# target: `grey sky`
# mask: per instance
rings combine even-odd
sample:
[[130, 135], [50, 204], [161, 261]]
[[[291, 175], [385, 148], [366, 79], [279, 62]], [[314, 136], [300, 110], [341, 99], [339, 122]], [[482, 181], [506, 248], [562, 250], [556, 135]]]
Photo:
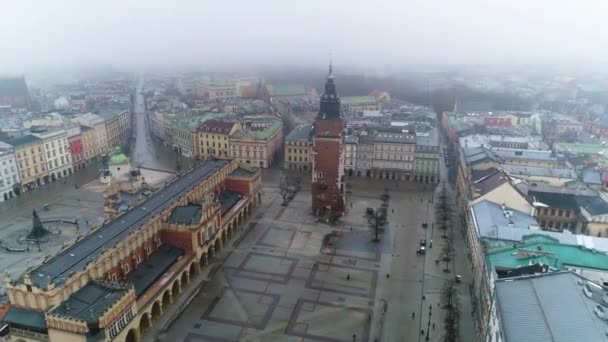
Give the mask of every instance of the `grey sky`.
[[99, 1], [77, 0], [0, 0], [0, 41], [3, 47], [0, 56], [0, 72], [26, 72], [30, 69], [52, 66], [99, 64], [134, 65], [164, 65], [181, 64], [198, 65], [278, 63], [283, 64], [325, 63], [330, 52], [339, 63], [352, 66], [381, 65], [396, 66], [413, 63], [580, 63], [608, 61], [608, 30], [604, 22], [608, 11], [608, 1], [598, 0], [448, 0], [342, 1], [320, 0], [107, 0]]

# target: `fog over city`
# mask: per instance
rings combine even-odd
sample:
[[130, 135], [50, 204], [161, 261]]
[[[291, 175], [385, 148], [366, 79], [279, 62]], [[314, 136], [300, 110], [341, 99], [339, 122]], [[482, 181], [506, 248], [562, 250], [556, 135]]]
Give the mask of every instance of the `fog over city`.
[[102, 64], [120, 66], [163, 66], [307, 64], [312, 65], [325, 64], [330, 53], [340, 65], [356, 67], [381, 66], [397, 67], [410, 64], [579, 64], [600, 63], [608, 58], [608, 31], [602, 25], [608, 9], [608, 2], [593, 0], [573, 1], [537, 0], [486, 1], [482, 0], [442, 1], [383, 0], [379, 1], [294, 1], [276, 0], [254, 1], [198, 1], [194, 0], [100, 1], [62, 0], [52, 1], [17, 1], [3, 0], [0, 18], [0, 39], [4, 47], [0, 57], [0, 73], [21, 73], [40, 68]]

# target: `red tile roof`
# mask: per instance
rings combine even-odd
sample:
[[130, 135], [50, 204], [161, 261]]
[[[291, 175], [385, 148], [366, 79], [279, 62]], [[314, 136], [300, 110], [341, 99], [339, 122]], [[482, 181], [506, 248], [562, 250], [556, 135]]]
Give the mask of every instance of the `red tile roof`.
[[202, 122], [196, 130], [197, 132], [201, 132], [220, 133], [225, 134], [229, 133], [235, 124], [234, 122], [225, 121], [221, 120], [209, 120]]

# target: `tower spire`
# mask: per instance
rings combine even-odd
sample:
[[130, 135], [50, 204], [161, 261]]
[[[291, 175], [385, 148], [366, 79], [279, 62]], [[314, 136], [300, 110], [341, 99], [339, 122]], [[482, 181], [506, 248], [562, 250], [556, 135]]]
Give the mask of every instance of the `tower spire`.
[[329, 71], [329, 76], [333, 76], [332, 63], [332, 59], [330, 56]]

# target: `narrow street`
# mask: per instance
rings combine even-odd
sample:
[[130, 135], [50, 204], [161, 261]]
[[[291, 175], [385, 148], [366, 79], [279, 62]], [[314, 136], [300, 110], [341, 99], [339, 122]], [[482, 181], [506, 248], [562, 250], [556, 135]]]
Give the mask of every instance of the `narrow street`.
[[148, 114], [145, 102], [144, 91], [144, 76], [140, 73], [135, 93], [134, 114], [134, 125], [135, 137], [134, 145], [131, 151], [131, 157], [134, 164], [140, 167], [164, 171], [175, 172], [177, 165], [177, 158], [179, 158], [182, 168], [187, 168], [190, 164], [190, 159], [177, 154], [169, 148], [165, 147], [160, 143], [151, 138], [148, 129]]

